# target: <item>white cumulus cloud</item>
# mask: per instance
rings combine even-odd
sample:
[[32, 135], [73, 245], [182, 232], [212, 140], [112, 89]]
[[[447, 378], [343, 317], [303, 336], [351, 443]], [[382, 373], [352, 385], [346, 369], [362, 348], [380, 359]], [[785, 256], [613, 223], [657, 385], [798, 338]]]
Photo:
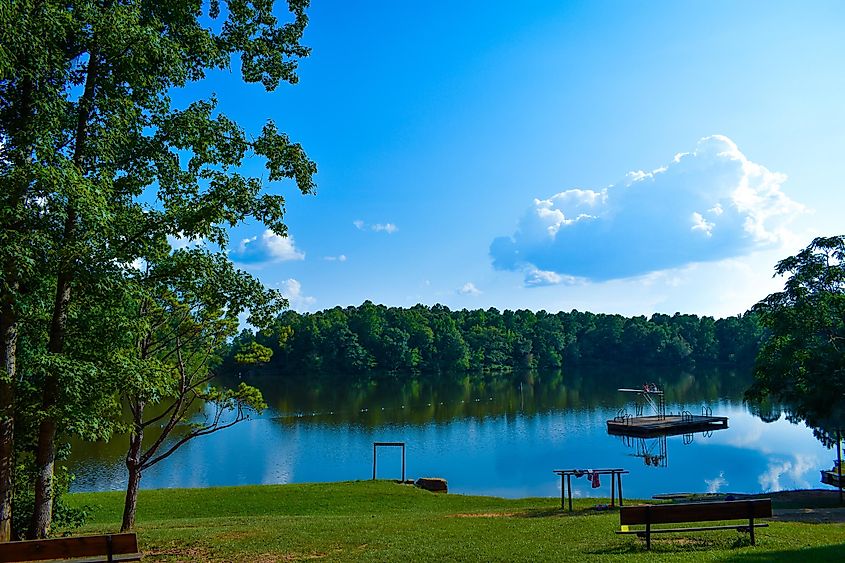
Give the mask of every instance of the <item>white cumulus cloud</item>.
[[786, 177], [748, 159], [728, 137], [717, 135], [701, 139], [693, 152], [677, 154], [669, 164], [650, 172], [632, 171], [619, 183], [600, 190], [571, 189], [543, 199], [535, 199], [511, 236], [495, 238], [489, 250], [496, 269], [524, 272], [526, 285], [533, 286], [569, 282], [577, 278], [599, 281], [632, 277], [698, 262], [718, 261], [781, 244], [791, 236], [786, 227], [790, 219], [804, 210], [803, 206], [789, 198], [781, 189]]
[[281, 290], [283, 295], [288, 301], [290, 308], [299, 311], [308, 310], [316, 301], [315, 297], [303, 295], [301, 283], [297, 279], [290, 278], [281, 283]]
[[267, 229], [259, 236], [243, 239], [236, 249], [232, 253], [232, 259], [242, 263], [259, 263], [304, 260], [306, 254], [296, 249], [293, 237], [289, 236], [280, 236]]

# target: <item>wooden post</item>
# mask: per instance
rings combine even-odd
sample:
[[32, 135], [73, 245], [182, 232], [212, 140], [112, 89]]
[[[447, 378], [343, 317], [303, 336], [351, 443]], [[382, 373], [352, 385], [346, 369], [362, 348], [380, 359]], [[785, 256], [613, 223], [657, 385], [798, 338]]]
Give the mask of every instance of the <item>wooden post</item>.
[[837, 428], [837, 472], [838, 482], [839, 498], [840, 504], [843, 504], [843, 500], [842, 465], [842, 443], [841, 430]]
[[749, 529], [751, 544], [752, 546], [756, 545], [755, 540], [754, 514], [754, 506], [752, 501], [747, 501], [747, 510], [749, 514]]
[[572, 498], [571, 479], [571, 475], [567, 473], [567, 483], [568, 499], [569, 511], [572, 512]]
[[401, 477], [403, 483], [406, 479], [406, 446], [404, 442], [373, 442], [373, 480], [375, 480], [377, 476], [377, 451], [378, 447], [401, 447], [402, 449], [401, 471], [402, 471]]
[[616, 473], [615, 471], [611, 471], [611, 501], [610, 505], [612, 509], [615, 505], [615, 481]]
[[646, 507], [646, 549], [650, 551], [650, 546], [651, 518], [651, 512], [650, 507]]
[[617, 476], [618, 495], [619, 501], [619, 506], [622, 507], [623, 505], [623, 497], [622, 492], [621, 477], [622, 473], [620, 472]]
[[561, 510], [563, 510], [565, 506], [565, 492], [566, 490], [564, 473], [560, 473], [561, 479]]

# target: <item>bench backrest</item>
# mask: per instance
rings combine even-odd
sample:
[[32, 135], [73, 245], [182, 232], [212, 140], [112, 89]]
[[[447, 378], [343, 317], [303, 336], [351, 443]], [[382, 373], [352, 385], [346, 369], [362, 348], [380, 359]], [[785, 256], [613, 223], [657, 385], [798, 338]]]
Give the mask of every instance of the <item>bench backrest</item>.
[[655, 524], [747, 519], [752, 517], [757, 518], [767, 518], [772, 516], [771, 499], [756, 499], [750, 500], [673, 504], [630, 506], [620, 508], [620, 525]]
[[115, 555], [139, 553], [136, 533], [112, 534], [114, 535], [86, 536], [13, 542], [0, 544], [0, 563], [24, 562], [67, 559], [105, 555], [110, 552]]

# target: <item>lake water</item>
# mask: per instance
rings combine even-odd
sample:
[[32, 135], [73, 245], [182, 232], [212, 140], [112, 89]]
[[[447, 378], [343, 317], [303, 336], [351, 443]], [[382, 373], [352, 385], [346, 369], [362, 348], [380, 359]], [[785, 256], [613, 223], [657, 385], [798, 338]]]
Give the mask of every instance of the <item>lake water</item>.
[[[270, 407], [263, 415], [216, 434], [194, 440], [143, 475], [142, 488], [195, 487], [371, 479], [373, 441], [405, 441], [408, 477], [442, 477], [448, 480], [450, 492], [511, 497], [560, 495], [560, 482], [553, 469], [622, 467], [631, 472], [623, 478], [624, 497], [647, 498], [662, 492], [756, 492], [819, 486], [819, 470], [829, 468], [836, 453], [823, 447], [803, 424], [796, 425], [768, 412], [765, 422], [742, 403], [742, 393], [751, 381], [748, 375], [713, 369], [674, 373], [627, 369], [597, 368], [564, 374], [537, 374], [506, 378], [469, 378], [459, 383], [389, 383], [346, 391], [333, 384], [288, 384], [269, 378], [250, 382], [261, 386]], [[729, 428], [711, 433], [642, 440], [608, 436], [605, 423], [624, 407], [633, 414], [633, 396], [616, 391], [621, 387], [637, 387], [653, 381], [665, 390], [667, 412], [700, 412], [705, 404], [716, 416], [729, 416]], [[76, 476], [72, 491], [118, 490], [125, 488], [125, 437], [117, 437], [108, 444], [75, 444], [69, 465]], [[378, 453], [378, 478], [400, 478], [401, 468], [399, 448], [386, 448]], [[608, 480], [595, 490], [584, 478], [572, 480], [575, 496], [609, 496]]]

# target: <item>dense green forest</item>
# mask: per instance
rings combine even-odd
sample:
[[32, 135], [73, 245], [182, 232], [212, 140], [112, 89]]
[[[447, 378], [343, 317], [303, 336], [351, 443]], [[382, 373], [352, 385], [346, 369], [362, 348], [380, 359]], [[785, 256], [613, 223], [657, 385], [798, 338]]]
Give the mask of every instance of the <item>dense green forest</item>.
[[502, 371], [530, 369], [557, 369], [583, 363], [605, 361], [671, 366], [722, 365], [751, 366], [766, 333], [753, 313], [721, 319], [684, 314], [625, 317], [620, 315], [573, 311], [557, 313], [487, 309], [454, 311], [442, 305], [402, 308], [388, 307], [368, 301], [357, 307], [335, 308], [313, 313], [285, 312], [278, 316], [272, 328], [256, 334], [246, 329], [234, 341], [226, 353], [222, 371], [229, 374], [248, 372], [285, 376], [325, 371], [351, 380], [425, 373]]

